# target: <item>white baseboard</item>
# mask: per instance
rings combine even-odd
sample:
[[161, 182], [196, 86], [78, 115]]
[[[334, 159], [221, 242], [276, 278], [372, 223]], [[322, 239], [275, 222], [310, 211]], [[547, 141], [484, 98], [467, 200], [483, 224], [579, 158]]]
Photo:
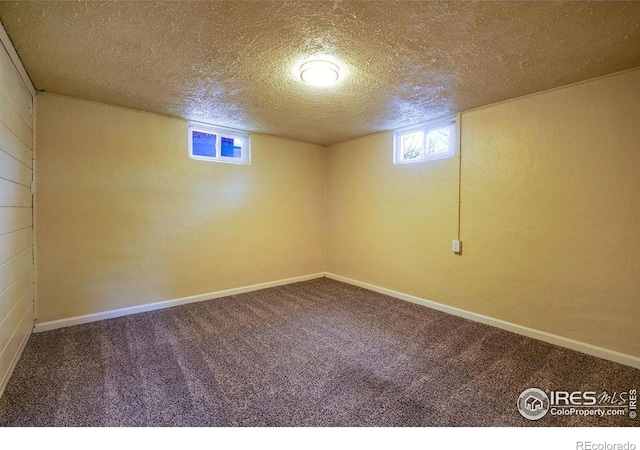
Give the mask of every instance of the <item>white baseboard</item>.
[[519, 325], [468, 311], [410, 295], [327, 272], [325, 276], [331, 279], [357, 286], [393, 297], [421, 305], [450, 314], [492, 326], [518, 334], [601, 358], [640, 369], [640, 358], [560, 336]]
[[214, 299], [284, 285], [324, 277], [324, 273], [318, 273], [262, 283], [192, 296], [124, 308], [79, 316], [63, 319], [35, 324], [33, 332], [41, 332], [102, 320], [114, 318], [150, 311], [168, 308], [180, 305]]
[[[325, 277], [360, 287], [424, 306], [450, 314], [492, 326], [518, 334], [608, 360], [640, 369], [640, 357], [625, 354], [553, 334], [541, 331], [447, 305], [345, 277], [331, 273], [325, 272], [291, 278], [203, 294], [142, 305], [91, 314], [35, 324], [33, 332], [41, 332], [76, 325], [171, 307], [191, 303], [224, 297], [313, 279]], [[21, 353], [27, 340], [22, 343]]]
[[0, 381], [0, 396], [1, 398], [7, 385], [23, 352], [30, 337], [32, 333], [31, 329], [25, 336], [22, 341], [19, 348], [18, 352], [16, 352], [7, 372], [6, 373], [4, 379]]

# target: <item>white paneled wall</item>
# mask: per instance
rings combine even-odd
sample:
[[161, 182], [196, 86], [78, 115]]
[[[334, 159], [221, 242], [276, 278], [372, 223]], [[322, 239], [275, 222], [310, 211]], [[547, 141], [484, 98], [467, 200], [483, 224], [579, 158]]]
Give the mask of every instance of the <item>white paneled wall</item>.
[[15, 53], [5, 38], [4, 30], [0, 30], [4, 46], [0, 44], [0, 396], [6, 385], [23, 347], [31, 332], [34, 319], [33, 203], [31, 188], [33, 161], [33, 103], [32, 90], [26, 85], [9, 52], [16, 58]]

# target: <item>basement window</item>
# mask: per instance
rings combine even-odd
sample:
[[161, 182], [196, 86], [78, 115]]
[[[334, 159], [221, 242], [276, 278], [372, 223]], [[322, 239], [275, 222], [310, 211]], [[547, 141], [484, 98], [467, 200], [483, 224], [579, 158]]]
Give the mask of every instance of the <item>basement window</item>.
[[457, 120], [456, 116], [449, 117], [403, 128], [395, 131], [394, 136], [394, 164], [404, 164], [446, 158], [455, 156], [457, 145]]
[[189, 123], [188, 130], [188, 140], [189, 156], [194, 159], [236, 164], [250, 164], [250, 142], [248, 133], [236, 130], [225, 129], [197, 123]]

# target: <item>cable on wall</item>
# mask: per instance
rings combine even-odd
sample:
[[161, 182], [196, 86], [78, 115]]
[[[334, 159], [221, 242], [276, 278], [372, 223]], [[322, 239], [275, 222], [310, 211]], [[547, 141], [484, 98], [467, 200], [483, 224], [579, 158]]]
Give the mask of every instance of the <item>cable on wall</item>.
[[462, 166], [462, 127], [461, 114], [458, 114], [457, 120], [458, 124], [458, 188], [457, 211], [457, 236], [456, 238], [459, 242], [461, 239], [461, 188]]

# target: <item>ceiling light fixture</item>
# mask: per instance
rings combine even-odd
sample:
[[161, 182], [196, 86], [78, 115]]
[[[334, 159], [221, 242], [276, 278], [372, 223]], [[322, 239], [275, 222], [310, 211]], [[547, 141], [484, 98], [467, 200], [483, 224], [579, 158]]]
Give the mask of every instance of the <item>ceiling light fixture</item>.
[[334, 63], [324, 60], [313, 60], [305, 63], [300, 66], [300, 78], [305, 82], [313, 86], [324, 87], [331, 85], [338, 81], [340, 71], [338, 66]]

